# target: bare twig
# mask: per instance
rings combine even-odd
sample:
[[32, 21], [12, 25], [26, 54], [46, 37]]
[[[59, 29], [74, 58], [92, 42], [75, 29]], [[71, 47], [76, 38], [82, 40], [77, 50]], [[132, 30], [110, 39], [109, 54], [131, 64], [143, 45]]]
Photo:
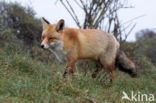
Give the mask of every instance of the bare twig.
[[135, 20], [143, 17], [147, 15], [141, 15], [136, 17], [135, 17], [130, 20], [127, 21], [122, 24], [123, 25], [124, 25]]
[[70, 9], [73, 14], [73, 16], [74, 16], [77, 23], [80, 24], [77, 16], [73, 8], [69, 2], [67, 1], [69, 0], [66, 0], [67, 3], [70, 8]]
[[60, 1], [65, 8], [71, 16], [79, 28], [81, 28], [80, 24], [77, 20], [72, 13], [68, 8], [65, 3], [61, 0]]
[[[144, 15], [137, 17], [134, 18], [122, 24], [121, 23], [118, 17], [118, 12], [120, 9], [131, 8], [133, 7], [131, 6], [127, 6], [128, 2], [128, 0], [75, 0], [73, 1], [83, 12], [85, 14], [84, 21], [80, 21], [78, 18], [78, 14], [79, 15], [71, 4], [69, 0], [59, 0], [66, 9], [69, 14], [70, 14], [74, 21], [80, 29], [81, 28], [85, 29], [90, 28], [95, 28], [93, 29], [103, 28], [101, 29], [105, 28], [105, 31], [109, 32], [114, 34], [116, 38], [119, 38], [119, 40], [123, 40], [124, 35], [125, 36], [125, 41], [130, 33], [131, 33], [135, 26], [133, 24], [132, 28], [131, 26], [133, 23], [130, 22], [134, 21], [134, 20], [144, 16]], [[132, 23], [130, 24], [127, 26], [128, 23]], [[80, 24], [81, 22], [82, 26]], [[129, 31], [126, 30], [129, 29]]]
[[74, 0], [75, 3], [82, 9], [83, 9], [82, 5], [79, 4], [77, 0]]
[[128, 32], [125, 36], [125, 40], [123, 41], [127, 41], [126, 40], [131, 33], [134, 28], [135, 28], [136, 24], [137, 23], [135, 23]]

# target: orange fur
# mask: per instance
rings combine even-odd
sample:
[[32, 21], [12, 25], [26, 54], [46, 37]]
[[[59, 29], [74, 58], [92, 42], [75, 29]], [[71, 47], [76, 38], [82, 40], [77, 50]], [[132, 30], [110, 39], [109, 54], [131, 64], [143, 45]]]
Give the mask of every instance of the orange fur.
[[[117, 51], [119, 48], [119, 44], [118, 42], [113, 35], [112, 35], [100, 30], [90, 29], [85, 29], [87, 30], [82, 29], [64, 28], [62, 30], [62, 25], [64, 25], [64, 23], [63, 21], [59, 21], [59, 23], [55, 25], [47, 24], [43, 21], [44, 24], [42, 36], [42, 44], [45, 45], [51, 45], [49, 44], [54, 43], [57, 41], [61, 41], [63, 44], [63, 49], [67, 54], [67, 67], [65, 71], [64, 76], [66, 76], [66, 75], [74, 72], [76, 67], [75, 68], [75, 64], [78, 60], [83, 59], [90, 59], [98, 61], [103, 67], [107, 67], [110, 69], [112, 80], [116, 79], [115, 78], [114, 70], [115, 66], [114, 62], [116, 58]], [[60, 26], [60, 32], [59, 29], [58, 29]], [[101, 70], [97, 70], [97, 72], [99, 71]], [[57, 31], [56, 29], [57, 27]]]

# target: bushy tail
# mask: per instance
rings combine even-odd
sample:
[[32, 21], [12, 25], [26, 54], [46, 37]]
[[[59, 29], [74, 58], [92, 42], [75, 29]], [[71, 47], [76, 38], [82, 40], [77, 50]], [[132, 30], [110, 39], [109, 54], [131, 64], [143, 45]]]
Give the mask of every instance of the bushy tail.
[[131, 77], [136, 77], [137, 76], [137, 72], [135, 64], [129, 59], [123, 51], [119, 50], [118, 49], [116, 60], [116, 67], [118, 67], [118, 69], [129, 74]]

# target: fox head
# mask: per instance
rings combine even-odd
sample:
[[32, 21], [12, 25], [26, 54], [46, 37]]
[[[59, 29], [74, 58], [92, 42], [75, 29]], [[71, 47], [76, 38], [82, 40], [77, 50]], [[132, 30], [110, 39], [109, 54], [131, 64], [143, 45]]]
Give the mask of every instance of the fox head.
[[59, 21], [58, 23], [53, 25], [54, 24], [49, 24], [51, 23], [44, 18], [42, 18], [43, 32], [42, 31], [41, 42], [42, 40], [41, 45], [41, 47], [45, 49], [47, 49], [51, 47], [53, 48], [54, 47], [58, 45], [61, 45], [62, 41], [61, 43], [61, 34], [64, 28], [64, 24], [65, 24], [63, 19], [59, 20]]

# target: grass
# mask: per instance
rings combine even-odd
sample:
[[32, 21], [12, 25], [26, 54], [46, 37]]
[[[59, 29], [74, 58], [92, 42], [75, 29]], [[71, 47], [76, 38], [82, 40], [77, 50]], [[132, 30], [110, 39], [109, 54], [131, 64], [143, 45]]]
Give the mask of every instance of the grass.
[[[156, 69], [154, 65], [145, 57], [141, 57], [140, 68], [138, 71], [138, 78], [132, 78], [128, 75], [124, 73], [117, 71], [117, 77], [115, 83], [110, 83], [109, 80], [110, 79], [108, 71], [104, 71], [100, 73], [96, 79], [91, 78], [91, 74], [96, 67], [92, 64], [87, 67], [85, 66], [78, 65], [78, 71], [73, 75], [63, 79], [62, 75], [64, 71], [64, 66], [57, 63], [52, 60], [48, 61], [43, 61], [50, 57], [45, 54], [47, 51], [42, 51], [41, 49], [39, 53], [34, 50], [40, 49], [36, 48], [33, 50], [35, 54], [30, 54], [21, 50], [20, 43], [12, 42], [6, 42], [0, 41], [0, 46], [3, 48], [0, 48], [0, 103], [139, 103], [135, 102], [121, 99], [123, 95], [122, 92], [124, 91], [129, 94], [133, 90], [136, 94], [138, 91], [144, 94], [154, 94], [156, 97]], [[151, 102], [150, 103], [156, 103], [156, 99], [155, 101]], [[141, 103], [148, 103], [150, 102], [138, 102]], [[12, 43], [12, 45], [8, 44]]]
[[151, 93], [156, 94], [156, 70], [154, 67], [153, 69], [149, 68], [146, 70], [146, 74], [145, 76], [140, 69], [139, 77], [134, 79], [129, 77], [128, 75], [117, 71], [117, 77], [116, 82], [112, 84], [108, 82], [109, 77], [106, 72], [101, 72], [96, 79], [91, 79], [91, 71], [88, 69], [86, 74], [81, 68], [72, 76], [66, 78], [62, 78], [63, 70], [64, 66], [57, 64], [49, 64], [33, 59], [29, 56], [25, 54], [21, 54], [13, 53], [9, 54], [1, 50], [0, 53], [0, 103], [134, 103], [126, 100], [121, 99], [123, 90], [130, 94], [130, 90], [135, 92], [139, 91], [142, 93]]
[[[134, 91], [136, 94], [138, 91], [144, 94], [155, 94], [155, 101], [151, 102], [150, 103], [156, 103], [156, 67], [152, 64], [155, 64], [155, 49], [154, 47], [156, 39], [145, 41], [140, 41], [140, 43], [125, 43], [124, 49], [122, 48], [129, 56], [129, 57], [139, 65], [138, 76], [137, 78], [130, 78], [127, 74], [117, 71], [117, 77], [115, 83], [110, 83], [109, 80], [110, 78], [107, 71], [100, 72], [96, 79], [91, 78], [91, 74], [95, 68], [95, 65], [91, 64], [92, 65], [87, 66], [83, 64], [78, 65], [78, 71], [73, 75], [63, 79], [62, 75], [64, 71], [64, 65], [61, 65], [55, 61], [53, 57], [46, 51], [42, 50], [35, 45], [34, 44], [39, 41], [34, 42], [34, 38], [38, 38], [40, 33], [41, 28], [39, 24], [36, 20], [24, 13], [25, 9], [22, 7], [24, 10], [23, 12], [22, 8], [20, 13], [19, 11], [17, 16], [17, 10], [10, 12], [13, 17], [22, 18], [18, 23], [14, 23], [6, 27], [8, 20], [12, 20], [12, 16], [10, 19], [6, 19], [6, 14], [10, 15], [6, 11], [1, 15], [5, 17], [0, 19], [0, 81], [0, 103], [148, 103], [150, 102], [137, 102], [125, 100], [121, 99], [123, 95], [122, 92], [124, 91], [130, 95], [130, 91]], [[17, 35], [16, 31], [19, 31], [19, 26], [20, 28], [22, 24], [22, 28], [19, 35]], [[6, 3], [4, 7], [8, 8]], [[5, 25], [2, 23], [6, 21]], [[33, 48], [29, 49], [31, 45]], [[18, 5], [15, 7], [18, 8]]]

